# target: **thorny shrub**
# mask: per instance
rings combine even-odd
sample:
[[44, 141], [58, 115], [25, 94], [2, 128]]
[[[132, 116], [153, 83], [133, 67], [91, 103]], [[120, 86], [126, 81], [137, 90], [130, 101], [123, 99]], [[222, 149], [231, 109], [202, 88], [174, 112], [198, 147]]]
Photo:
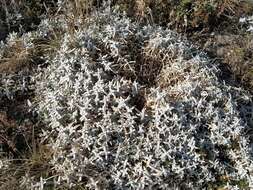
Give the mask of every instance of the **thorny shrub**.
[[[253, 173], [251, 142], [249, 131], [252, 120], [251, 112], [246, 105], [250, 103], [250, 97], [241, 90], [228, 85], [218, 79], [219, 70], [216, 65], [211, 62], [205, 54], [199, 51], [172, 31], [155, 26], [141, 26], [136, 22], [132, 22], [126, 17], [108, 9], [88, 18], [86, 26], [78, 27], [75, 32], [70, 34], [66, 32], [61, 42], [60, 48], [56, 55], [47, 59], [48, 67], [37, 74], [34, 80], [36, 84], [38, 111], [47, 125], [43, 130], [42, 136], [49, 144], [53, 153], [51, 161], [55, 174], [53, 179], [55, 188], [60, 187], [73, 188], [80, 185], [89, 189], [169, 189], [196, 189], [225, 187], [229, 189], [248, 188], [253, 188], [252, 171]], [[46, 188], [49, 180], [41, 178], [37, 183], [28, 176], [23, 184], [30, 188]], [[49, 28], [51, 22], [42, 22]], [[149, 67], [155, 72], [148, 73]], [[60, 20], [56, 22], [65, 22]]]

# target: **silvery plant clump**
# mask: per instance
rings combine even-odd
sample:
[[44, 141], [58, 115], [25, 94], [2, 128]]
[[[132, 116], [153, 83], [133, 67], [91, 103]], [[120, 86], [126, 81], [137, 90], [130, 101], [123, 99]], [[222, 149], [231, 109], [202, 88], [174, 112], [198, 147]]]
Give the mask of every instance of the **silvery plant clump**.
[[[219, 71], [216, 65], [211, 62], [204, 53], [199, 52], [189, 43], [172, 31], [154, 26], [142, 26], [136, 22], [132, 22], [124, 16], [106, 10], [91, 18], [87, 21], [87, 25], [80, 27], [72, 34], [66, 32], [61, 42], [61, 47], [54, 57], [47, 60], [49, 66], [38, 74], [34, 79], [36, 81], [38, 110], [47, 125], [43, 132], [42, 137], [47, 141], [53, 152], [51, 163], [55, 172], [54, 182], [55, 186], [71, 188], [80, 184], [89, 189], [204, 189], [225, 179], [226, 186], [230, 189], [239, 189], [238, 184], [243, 181], [247, 186], [253, 188], [252, 172], [251, 143], [247, 132], [250, 126], [242, 116], [248, 114], [241, 112], [243, 106], [250, 98], [240, 90], [227, 85], [218, 78]], [[47, 182], [42, 180], [41, 187]]]
[[239, 21], [241, 24], [246, 24], [247, 28], [247, 31], [253, 33], [253, 14], [252, 16], [244, 17], [240, 18]]
[[[54, 20], [44, 19], [38, 27], [38, 30], [30, 32], [24, 33], [23, 35], [19, 35], [14, 32], [9, 34], [5, 41], [6, 42], [0, 41], [0, 64], [6, 64], [9, 70], [8, 72], [0, 71], [0, 102], [5, 99], [14, 100], [18, 93], [20, 96], [25, 95], [28, 91], [32, 91], [35, 87], [31, 82], [31, 77], [35, 72], [36, 69], [31, 70], [31, 69], [24, 66], [19, 66], [22, 68], [12, 72], [11, 68], [19, 65], [19, 57], [14, 58], [16, 60], [9, 61], [10, 57], [6, 57], [6, 52], [13, 51], [14, 57], [16, 56], [15, 49], [17, 47], [23, 51], [19, 54], [23, 54], [20, 57], [25, 57], [24, 63], [28, 65], [30, 61], [35, 58], [30, 55], [32, 50], [37, 48], [36, 45], [36, 40], [43, 40], [48, 41], [51, 39], [52, 31], [60, 28], [65, 30], [66, 22], [61, 18]], [[35, 61], [33, 61], [34, 66], [37, 66]], [[38, 57], [42, 59], [44, 57]]]
[[[0, 102], [7, 98], [7, 99], [12, 100], [16, 97], [18, 93], [23, 94], [25, 94], [29, 89], [30, 88], [28, 83], [29, 83], [30, 78], [28, 73], [29, 73], [27, 69], [24, 69], [18, 72], [5, 72], [1, 71], [0, 76]], [[33, 44], [32, 41], [34, 38], [32, 33], [28, 33], [22, 36], [23, 37], [18, 37], [17, 33], [10, 33], [6, 40], [6, 42], [0, 41], [0, 58], [1, 62], [0, 64], [8, 64], [11, 66], [7, 66], [11, 69], [12, 65], [11, 64], [13, 63], [9, 63], [8, 58], [4, 57], [5, 51], [9, 49], [13, 49], [11, 48], [19, 43], [21, 43], [22, 44], [24, 52], [24, 56], [26, 56], [29, 49], [33, 48]]]

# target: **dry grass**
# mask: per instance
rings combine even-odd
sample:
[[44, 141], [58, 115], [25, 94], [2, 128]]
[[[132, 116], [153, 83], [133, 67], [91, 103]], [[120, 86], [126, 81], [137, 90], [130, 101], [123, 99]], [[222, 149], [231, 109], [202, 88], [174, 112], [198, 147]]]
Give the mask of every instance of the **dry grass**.
[[67, 1], [67, 6], [69, 7], [69, 11], [72, 13], [75, 18], [78, 18], [83, 19], [89, 14], [92, 9], [93, 9], [95, 0], [69, 0], [71, 1]]
[[[0, 156], [1, 160], [6, 160], [8, 164], [8, 167], [0, 169], [0, 189], [5, 189], [7, 188], [11, 190], [24, 189], [30, 189], [26, 187], [20, 187], [25, 176], [33, 176], [38, 181], [42, 176], [46, 178], [52, 176], [51, 169], [49, 162], [51, 155], [50, 149], [41, 142], [40, 141], [38, 136], [42, 127], [41, 123], [34, 123], [30, 121], [31, 117], [24, 113], [23, 117], [28, 117], [23, 119], [22, 118], [23, 122], [18, 121], [18, 118], [8, 115], [15, 111], [10, 109], [17, 109], [9, 107], [7, 112], [2, 111], [0, 114]], [[24, 105], [21, 105], [22, 108], [17, 108], [22, 110], [16, 110], [16, 112], [22, 111], [22, 112], [26, 112]]]
[[7, 188], [12, 190], [25, 189], [29, 189], [29, 187], [22, 186], [22, 179], [23, 181], [26, 175], [28, 177], [33, 176], [36, 181], [39, 181], [40, 177], [48, 178], [48, 177], [52, 176], [51, 170], [51, 166], [49, 163], [49, 161], [51, 157], [51, 153], [48, 148], [41, 145], [38, 149], [34, 150], [31, 155], [28, 155], [27, 158], [21, 159], [9, 160], [10, 164], [10, 166], [5, 170], [1, 170], [0, 179], [0, 189], [4, 189]]
[[30, 47], [26, 47], [22, 38], [18, 38], [9, 46], [4, 49], [2, 57], [0, 60], [0, 73], [11, 74], [12, 74], [16, 73], [20, 71], [29, 69], [30, 71], [36, 68], [37, 68], [38, 65], [43, 64], [43, 56], [46, 55], [50, 56], [49, 55], [53, 54], [53, 52], [57, 51], [57, 47], [59, 47], [59, 44], [60, 38], [57, 34], [53, 35], [47, 39], [34, 39], [32, 42], [32, 46]]
[[[52, 176], [51, 171], [51, 167], [49, 163], [49, 157], [51, 158], [50, 150], [40, 142], [39, 136], [42, 126], [40, 123], [36, 123], [36, 117], [28, 111], [27, 100], [30, 100], [34, 97], [32, 91], [22, 92], [16, 89], [15, 86], [21, 81], [16, 81], [24, 75], [31, 75], [35, 72], [38, 65], [44, 64], [44, 55], [53, 56], [53, 53], [58, 50], [60, 38], [60, 34], [52, 29], [52, 33], [46, 37], [36, 37], [32, 40], [28, 40], [30, 44], [28, 46], [24, 36], [18, 34], [10, 43], [7, 41], [1, 50], [0, 67], [0, 76], [18, 76], [14, 81], [14, 89], [9, 89], [14, 95], [14, 99], [11, 100], [4, 96], [2, 92], [0, 102], [0, 156], [1, 160], [6, 160], [10, 165], [6, 168], [1, 168], [0, 177], [0, 189], [5, 189], [7, 188], [11, 190], [24, 189], [31, 189], [28, 187], [20, 187], [23, 177], [27, 176], [35, 176], [37, 181], [41, 176], [45, 177]], [[12, 1], [5, 5], [10, 8], [13, 2], [18, 6], [20, 2], [24, 7], [23, 1]], [[26, 14], [30, 14], [28, 9], [33, 8], [28, 6]], [[14, 6], [11, 11], [16, 8]]]
[[[209, 54], [209, 56], [213, 58], [215, 62], [219, 62], [222, 72], [221, 76], [223, 80], [225, 80], [243, 88], [248, 90], [252, 95], [253, 91], [253, 72], [252, 74], [253, 66], [252, 52], [253, 46], [252, 34], [246, 32], [240, 29], [238, 25], [236, 26], [231, 25], [227, 27], [225, 26], [215, 32], [215, 35], [210, 35], [210, 33], [206, 33], [202, 35], [196, 35], [191, 37], [191, 40]], [[230, 27], [238, 27], [235, 29], [231, 29]]]
[[149, 22], [155, 22], [164, 25], [168, 25], [182, 32], [194, 30], [200, 30], [204, 29], [211, 30], [224, 22], [222, 21], [237, 19], [240, 15], [250, 13], [253, 9], [253, 5], [250, 1], [240, 0], [241, 1], [235, 0], [213, 0], [215, 1], [205, 0], [206, 1], [200, 0], [195, 1], [189, 0], [177, 1], [173, 0], [169, 1], [165, 0], [159, 0], [155, 1], [151, 0], [132, 0], [126, 3], [126, 1], [116, 0], [114, 4], [119, 5], [120, 9], [127, 12], [129, 15], [139, 19], [144, 19]]
[[5, 57], [0, 60], [1, 67], [0, 68], [0, 72], [3, 73], [9, 73], [16, 72], [27, 66], [29, 66], [28, 65], [30, 61], [30, 56], [28, 51], [24, 46], [22, 41], [20, 40], [21, 41], [16, 41], [14, 45], [6, 49], [3, 56]]
[[251, 34], [248, 34], [244, 35], [222, 35], [214, 37], [213, 41], [215, 42], [208, 48], [212, 51], [216, 50], [215, 54], [216, 52], [217, 57], [221, 58], [223, 63], [227, 65], [228, 65], [232, 72], [232, 76], [239, 84], [253, 93], [253, 56], [252, 58], [253, 52], [252, 50], [253, 46], [252, 36]]

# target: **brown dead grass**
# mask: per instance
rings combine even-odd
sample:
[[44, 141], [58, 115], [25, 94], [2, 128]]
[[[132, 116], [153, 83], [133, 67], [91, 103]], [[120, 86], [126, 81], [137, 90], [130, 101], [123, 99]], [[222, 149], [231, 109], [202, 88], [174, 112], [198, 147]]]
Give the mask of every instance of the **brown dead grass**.
[[[38, 122], [35, 123], [31, 121], [31, 115], [27, 113], [27, 109], [22, 102], [16, 102], [15, 104], [20, 106], [12, 107], [10, 103], [6, 102], [7, 111], [0, 111], [0, 118], [0, 159], [8, 160], [9, 164], [7, 168], [1, 169], [0, 176], [0, 189], [4, 189], [7, 188], [12, 190], [24, 189], [28, 189], [20, 186], [22, 178], [26, 176], [34, 176], [38, 182], [41, 176], [46, 178], [53, 175], [51, 172], [51, 166], [49, 162], [52, 156], [52, 153], [49, 148], [40, 141], [39, 134], [42, 128], [42, 124]], [[18, 118], [12, 115], [13, 112], [20, 112], [22, 118]]]
[[4, 59], [3, 57], [0, 61], [0, 72], [3, 73], [10, 73], [15, 72], [22, 69], [24, 67], [28, 66], [28, 64], [30, 61], [29, 53], [27, 49], [24, 48], [23, 44], [22, 40], [18, 41], [12, 46], [6, 49], [4, 55]]
[[253, 9], [253, 4], [251, 1], [243, 0], [216, 0], [212, 1], [208, 0], [195, 0], [197, 1], [187, 0], [179, 1], [173, 0], [169, 1], [165, 0], [132, 0], [128, 1], [120, 0], [113, 1], [113, 6], [118, 5], [120, 8], [120, 10], [127, 12], [129, 16], [139, 20], [144, 20], [153, 23], [161, 24], [165, 26], [169, 25], [172, 29], [176, 29], [180, 32], [185, 32], [203, 30], [212, 30], [220, 25], [224, 22], [230, 20], [235, 20], [239, 17], [244, 14], [252, 13]]
[[[207, 35], [202, 39], [194, 41], [198, 41], [198, 45], [202, 47], [211, 57], [218, 60], [221, 64], [222, 76], [223, 80], [234, 81], [236, 85], [242, 87], [247, 90], [253, 94], [253, 39], [253, 35], [248, 33], [237, 33], [239, 34], [229, 33], [225, 32], [224, 34], [214, 35], [215, 36]], [[193, 41], [196, 38], [194, 37]]]
[[59, 47], [60, 43], [59, 44], [60, 39], [54, 36], [51, 37], [53, 38], [47, 39], [37, 39], [33, 40], [33, 47], [29, 48], [26, 48], [22, 39], [19, 39], [13, 43], [14, 44], [9, 47], [7, 47], [4, 51], [3, 57], [0, 61], [0, 73], [11, 74], [16, 73], [20, 71], [29, 69], [30, 71], [35, 69], [36, 67], [44, 62], [43, 57], [45, 54], [50, 55], [54, 53], [57, 49]]

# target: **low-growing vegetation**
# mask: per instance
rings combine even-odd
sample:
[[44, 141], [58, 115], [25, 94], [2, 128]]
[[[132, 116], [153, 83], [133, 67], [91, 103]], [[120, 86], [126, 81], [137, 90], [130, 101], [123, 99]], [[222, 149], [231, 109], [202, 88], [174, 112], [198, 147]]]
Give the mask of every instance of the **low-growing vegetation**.
[[131, 15], [147, 18], [145, 19], [151, 19], [153, 22], [168, 26], [175, 28], [179, 31], [185, 31], [189, 32], [199, 30], [212, 30], [218, 27], [223, 24], [227, 21], [232, 22], [242, 15], [252, 12], [252, 6], [250, 1], [240, 0], [225, 0], [221, 1], [217, 0], [183, 0], [179, 1], [173, 0], [159, 0], [155, 1], [151, 0], [132, 0], [128, 2], [119, 0], [115, 0], [113, 5], [119, 5], [120, 9], [125, 11]]
[[252, 98], [253, 90], [253, 67], [252, 14], [253, 6], [251, 1], [217, 0], [184, 0], [180, 1], [168, 0], [132, 0], [128, 1], [116, 0], [42, 0], [38, 1], [16, 0], [10, 1], [0, 0], [0, 105], [0, 189], [32, 189], [36, 190], [57, 189], [198, 189], [220, 190], [241, 189], [249, 190], [253, 188], [252, 132], [253, 122]]

